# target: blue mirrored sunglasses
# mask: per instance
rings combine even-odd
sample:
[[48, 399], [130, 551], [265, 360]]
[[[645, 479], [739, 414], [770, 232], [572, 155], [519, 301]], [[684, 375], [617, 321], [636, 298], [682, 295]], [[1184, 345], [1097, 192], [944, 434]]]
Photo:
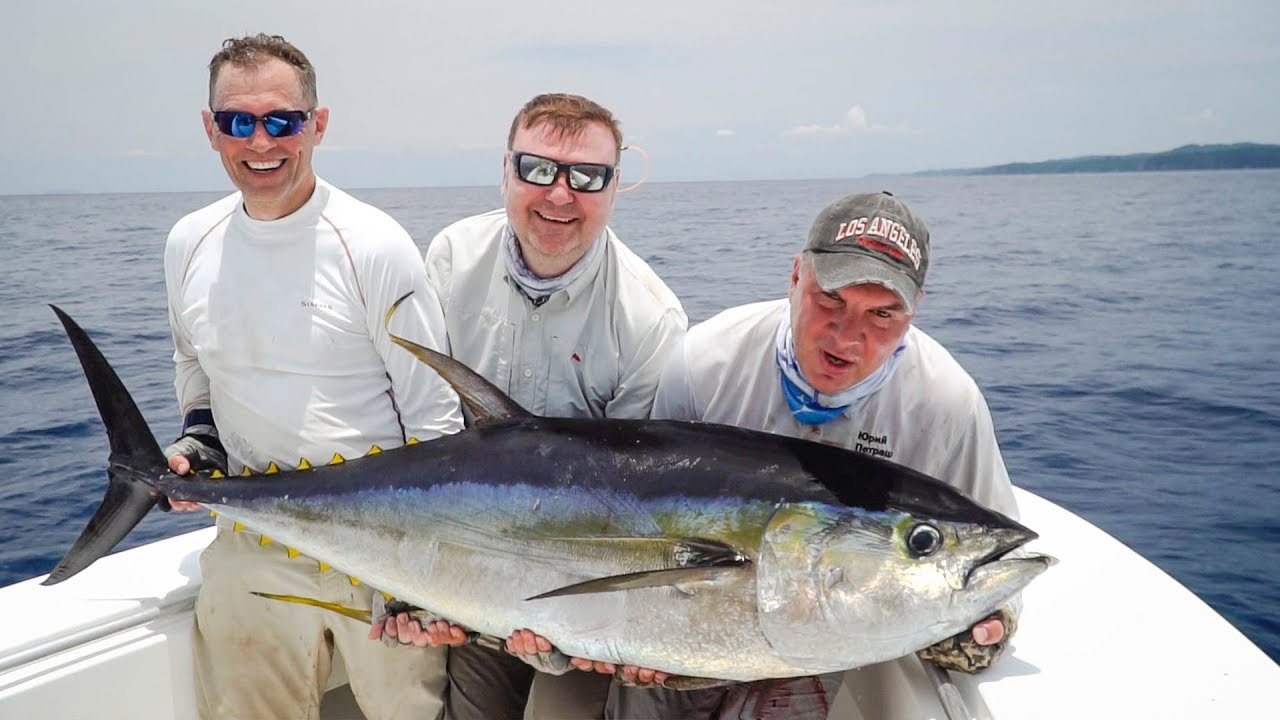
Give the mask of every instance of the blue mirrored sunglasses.
[[299, 111], [293, 110], [273, 111], [260, 116], [244, 111], [225, 110], [212, 112], [213, 120], [221, 133], [238, 138], [247, 138], [252, 136], [255, 127], [259, 122], [270, 137], [289, 137], [301, 133], [307, 120], [312, 116], [313, 111]]
[[523, 181], [537, 186], [551, 186], [561, 172], [565, 172], [570, 189], [580, 192], [599, 192], [607, 187], [615, 172], [615, 166], [591, 163], [562, 163], [552, 159], [515, 151], [512, 155], [517, 176]]

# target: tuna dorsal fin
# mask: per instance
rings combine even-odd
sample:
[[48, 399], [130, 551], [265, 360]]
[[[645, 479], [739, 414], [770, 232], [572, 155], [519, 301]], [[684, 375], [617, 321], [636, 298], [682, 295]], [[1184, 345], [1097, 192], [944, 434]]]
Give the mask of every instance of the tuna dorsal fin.
[[393, 313], [413, 292], [409, 292], [397, 300], [387, 312], [385, 322], [389, 337], [393, 342], [411, 352], [421, 361], [436, 370], [456, 391], [474, 420], [476, 427], [519, 417], [527, 417], [532, 415], [490, 382], [460, 362], [426, 347], [391, 333], [389, 325]]
[[[573, 595], [668, 586], [679, 586], [692, 583], [718, 580], [751, 565], [751, 560], [730, 546], [717, 542], [695, 539], [671, 540], [671, 551], [679, 566], [662, 568], [599, 578], [555, 589], [526, 599], [532, 600]], [[624, 552], [638, 542], [654, 542], [655, 538], [584, 538], [579, 542], [591, 545], [611, 544], [620, 545], [617, 550]]]

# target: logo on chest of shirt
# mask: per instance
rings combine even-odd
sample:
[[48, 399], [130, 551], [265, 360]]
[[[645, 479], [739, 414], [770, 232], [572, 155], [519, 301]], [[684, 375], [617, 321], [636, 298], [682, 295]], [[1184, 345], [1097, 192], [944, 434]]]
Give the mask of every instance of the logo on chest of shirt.
[[887, 459], [892, 459], [893, 455], [892, 450], [888, 446], [888, 438], [887, 434], [879, 435], [874, 435], [865, 431], [859, 431], [857, 437], [857, 441], [854, 447], [856, 451], [870, 455]]

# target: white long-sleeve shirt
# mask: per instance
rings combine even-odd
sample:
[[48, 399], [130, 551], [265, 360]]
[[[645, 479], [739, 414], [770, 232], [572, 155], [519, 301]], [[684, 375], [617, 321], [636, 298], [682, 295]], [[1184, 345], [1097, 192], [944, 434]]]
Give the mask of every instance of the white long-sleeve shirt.
[[507, 275], [501, 244], [507, 218], [504, 210], [496, 210], [460, 220], [441, 231], [432, 241], [425, 256], [427, 274], [443, 305], [452, 355], [491, 381], [531, 413], [545, 416], [647, 418], [666, 355], [687, 330], [687, 318], [679, 301], [658, 276], [608, 229], [595, 241], [607, 243], [579, 276], [536, 308]]
[[907, 348], [900, 364], [887, 383], [858, 406], [822, 425], [803, 425], [794, 418], [782, 393], [775, 355], [775, 336], [790, 303], [785, 299], [730, 308], [690, 329], [683, 343], [670, 354], [652, 411], [655, 418], [705, 421], [767, 431], [848, 448], [885, 458], [952, 484], [982, 504], [1017, 519], [1017, 509], [986, 401], [973, 379], [939, 343], [914, 326], [907, 329]]
[[443, 316], [412, 239], [393, 218], [319, 179], [313, 196], [296, 212], [275, 221], [257, 221], [246, 214], [239, 192], [181, 218], [170, 233], [165, 252], [165, 272], [176, 369], [175, 386], [182, 414], [204, 406], [212, 409], [233, 473], [245, 466], [261, 472], [271, 461], [288, 470], [304, 458], [314, 464], [327, 463], [336, 451], [348, 458], [363, 456], [374, 444], [389, 450], [412, 437], [423, 441], [461, 429], [457, 397], [435, 372], [389, 340], [384, 315], [400, 296], [414, 293], [393, 315], [389, 327], [395, 334], [436, 349], [447, 349]]

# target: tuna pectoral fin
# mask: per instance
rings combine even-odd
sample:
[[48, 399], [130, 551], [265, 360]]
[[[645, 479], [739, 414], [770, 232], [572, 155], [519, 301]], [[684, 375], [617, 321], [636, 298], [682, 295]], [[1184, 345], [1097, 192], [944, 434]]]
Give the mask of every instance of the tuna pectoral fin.
[[51, 306], [63, 325], [76, 352], [107, 431], [111, 451], [108, 470], [109, 484], [103, 501], [67, 554], [42, 584], [52, 585], [71, 577], [111, 550], [165, 496], [148, 483], [168, 472], [166, 460], [140, 411], [117, 375], [85, 332], [67, 315], [55, 306]]
[[530, 413], [491, 383], [461, 362], [407, 339], [396, 336], [390, 330], [391, 317], [397, 308], [413, 294], [411, 292], [398, 299], [386, 313], [385, 319], [388, 335], [392, 342], [406, 349], [442, 376], [459, 395], [474, 422], [478, 426], [520, 417], [529, 417]]
[[699, 582], [714, 581], [740, 571], [743, 565], [726, 565], [724, 566], [695, 567], [648, 571], [605, 577], [566, 586], [528, 598], [526, 600], [534, 600], [574, 595], [671, 586], [676, 587]]
[[690, 538], [648, 537], [595, 537], [591, 538], [560, 538], [563, 542], [573, 545], [578, 552], [597, 557], [613, 556], [634, 558], [655, 565], [656, 569], [599, 578], [562, 587], [528, 598], [532, 600], [573, 595], [669, 586], [678, 587], [694, 583], [718, 580], [751, 565], [751, 560], [731, 546], [720, 542]]

